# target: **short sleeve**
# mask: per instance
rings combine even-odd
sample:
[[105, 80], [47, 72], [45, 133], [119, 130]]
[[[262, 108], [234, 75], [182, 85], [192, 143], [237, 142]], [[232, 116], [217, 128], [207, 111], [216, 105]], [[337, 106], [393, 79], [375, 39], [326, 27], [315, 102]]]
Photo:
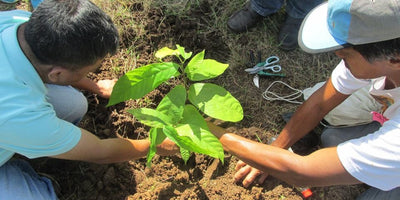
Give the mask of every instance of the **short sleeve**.
[[355, 78], [351, 73], [349, 69], [347, 69], [343, 60], [335, 67], [335, 68], [332, 73], [331, 78], [333, 85], [337, 91], [343, 94], [349, 95], [353, 93], [359, 89], [370, 84], [371, 80], [363, 80]]
[[384, 124], [378, 131], [361, 138], [348, 141], [339, 145], [337, 149], [338, 155], [341, 162], [345, 169], [354, 177], [360, 181], [369, 185], [380, 189], [386, 191], [393, 189], [400, 186], [400, 131], [399, 116], [396, 117], [384, 123]]
[[79, 141], [81, 136], [81, 132], [79, 128], [72, 124], [56, 117], [55, 113], [52, 109], [51, 105], [48, 105], [48, 108], [40, 109], [30, 112], [28, 111], [20, 114], [16, 117], [11, 118], [1, 125], [0, 134], [0, 148], [23, 155], [29, 158], [33, 158], [56, 155], [70, 151]]

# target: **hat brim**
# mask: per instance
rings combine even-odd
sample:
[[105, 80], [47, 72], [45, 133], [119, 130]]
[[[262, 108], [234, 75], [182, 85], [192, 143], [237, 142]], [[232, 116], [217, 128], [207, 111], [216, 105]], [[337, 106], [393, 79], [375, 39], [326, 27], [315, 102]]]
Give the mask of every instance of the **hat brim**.
[[303, 21], [299, 31], [298, 40], [299, 45], [305, 52], [310, 53], [321, 53], [331, 51], [333, 51], [344, 48], [347, 45], [346, 42], [340, 41], [336, 39], [330, 34], [329, 29], [327, 22], [328, 6], [328, 2], [324, 2], [310, 11]]

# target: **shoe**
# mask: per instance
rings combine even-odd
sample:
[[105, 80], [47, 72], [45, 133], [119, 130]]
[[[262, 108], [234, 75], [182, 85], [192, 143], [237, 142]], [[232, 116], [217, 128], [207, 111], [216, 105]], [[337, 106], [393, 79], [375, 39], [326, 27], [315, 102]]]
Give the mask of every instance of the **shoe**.
[[278, 39], [280, 43], [280, 48], [287, 51], [294, 50], [298, 45], [298, 35], [299, 29], [304, 18], [294, 18], [287, 15], [285, 22], [281, 29], [279, 34]]
[[263, 18], [263, 16], [259, 14], [251, 8], [250, 3], [249, 1], [245, 6], [245, 7], [238, 11], [233, 14], [229, 19], [227, 24], [230, 29], [234, 32], [239, 33], [244, 32], [253, 27]]

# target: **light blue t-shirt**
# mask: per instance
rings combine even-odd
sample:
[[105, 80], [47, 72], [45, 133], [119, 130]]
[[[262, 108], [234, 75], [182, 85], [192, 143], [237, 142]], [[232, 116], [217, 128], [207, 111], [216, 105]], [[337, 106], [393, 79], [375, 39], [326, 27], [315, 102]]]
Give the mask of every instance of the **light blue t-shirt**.
[[20, 24], [24, 23], [29, 19], [30, 13], [22, 10], [0, 11], [0, 117], [0, 166], [10, 159], [16, 153], [23, 155], [29, 158], [33, 158], [56, 155], [69, 151], [79, 142], [81, 134], [80, 129], [74, 125], [57, 117], [52, 105], [46, 101], [46, 88], [44, 84], [34, 68], [24, 54], [19, 45], [17, 38], [17, 30]]

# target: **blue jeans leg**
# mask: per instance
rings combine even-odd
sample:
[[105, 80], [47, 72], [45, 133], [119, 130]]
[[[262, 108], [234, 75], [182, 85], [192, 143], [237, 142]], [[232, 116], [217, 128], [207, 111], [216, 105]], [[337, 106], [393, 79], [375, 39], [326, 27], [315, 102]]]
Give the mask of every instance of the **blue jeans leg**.
[[376, 188], [370, 188], [359, 196], [356, 200], [398, 200], [400, 197], [400, 188], [396, 188], [392, 190], [388, 191], [383, 191]]
[[339, 144], [349, 140], [362, 137], [367, 135], [376, 131], [381, 127], [380, 123], [373, 121], [373, 122], [363, 125], [347, 127], [329, 127], [325, 128], [321, 135], [321, 146], [325, 148], [325, 147], [329, 147], [336, 146]]
[[29, 164], [29, 163], [23, 160], [16, 160], [10, 160], [0, 167], [0, 199], [27, 200], [56, 200], [57, 198], [54, 189], [50, 180], [44, 177], [39, 176]]
[[52, 104], [58, 118], [68, 121], [76, 125], [83, 117], [86, 114], [88, 107], [87, 99], [81, 92], [70, 86], [65, 86], [49, 84], [45, 84], [48, 90], [47, 98], [48, 102]]
[[[311, 10], [315, 7], [323, 2], [323, 0], [287, 0], [287, 2], [286, 11], [288, 15], [294, 18], [304, 18], [310, 10]], [[271, 14], [275, 13], [284, 5], [285, 1], [283, 0], [251, 0], [251, 8], [257, 12], [259, 14], [263, 16], [267, 16]]]
[[283, 6], [284, 2], [284, 0], [251, 0], [251, 2], [250, 4], [252, 9], [254, 10], [259, 14], [263, 16], [267, 16], [271, 14], [275, 13]]
[[286, 11], [289, 16], [295, 18], [303, 18], [314, 8], [320, 4], [324, 2], [324, 0], [287, 0], [287, 2]]

